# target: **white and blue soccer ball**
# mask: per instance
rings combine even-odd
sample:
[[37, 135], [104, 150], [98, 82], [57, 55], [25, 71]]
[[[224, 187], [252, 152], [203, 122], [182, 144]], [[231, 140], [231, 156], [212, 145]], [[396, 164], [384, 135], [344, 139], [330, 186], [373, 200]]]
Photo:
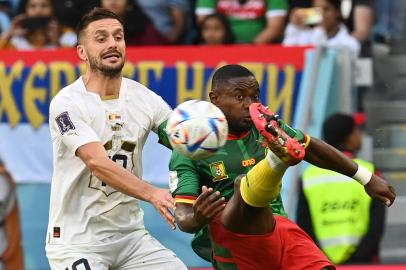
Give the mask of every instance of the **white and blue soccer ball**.
[[204, 159], [212, 155], [224, 145], [227, 139], [228, 133], [228, 125], [225, 117], [222, 111], [212, 103], [206, 101], [196, 100], [189, 100], [177, 106], [171, 114], [168, 120], [166, 130], [170, 140], [173, 149], [179, 152], [185, 156], [194, 160]]

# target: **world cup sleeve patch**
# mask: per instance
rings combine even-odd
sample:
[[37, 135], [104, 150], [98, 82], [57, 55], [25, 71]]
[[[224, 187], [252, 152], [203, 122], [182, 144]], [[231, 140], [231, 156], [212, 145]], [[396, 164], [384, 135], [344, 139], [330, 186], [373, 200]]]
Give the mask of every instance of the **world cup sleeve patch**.
[[58, 115], [55, 119], [59, 129], [62, 135], [70, 130], [75, 130], [75, 127], [71, 120], [67, 111], [65, 111]]

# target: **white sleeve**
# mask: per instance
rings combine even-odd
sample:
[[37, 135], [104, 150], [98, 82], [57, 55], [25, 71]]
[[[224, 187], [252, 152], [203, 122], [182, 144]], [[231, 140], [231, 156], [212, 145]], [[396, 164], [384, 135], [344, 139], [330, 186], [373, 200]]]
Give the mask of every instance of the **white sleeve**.
[[170, 107], [160, 96], [153, 93], [155, 97], [154, 99], [153, 106], [154, 111], [153, 122], [152, 130], [156, 133], [157, 133], [159, 125], [168, 119], [171, 109]]
[[51, 134], [53, 140], [59, 138], [62, 142], [73, 155], [75, 155], [77, 149], [81, 146], [91, 142], [101, 141], [100, 139], [85, 119], [80, 108], [70, 99], [66, 97], [56, 96], [50, 105], [50, 115], [49, 122]]

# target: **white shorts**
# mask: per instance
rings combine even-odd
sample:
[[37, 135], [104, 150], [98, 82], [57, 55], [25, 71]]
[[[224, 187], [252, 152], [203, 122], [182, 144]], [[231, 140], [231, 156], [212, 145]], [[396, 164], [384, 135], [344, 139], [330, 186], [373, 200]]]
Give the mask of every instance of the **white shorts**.
[[186, 266], [179, 259], [172, 251], [166, 248], [153, 237], [146, 230], [141, 230], [129, 234], [123, 237], [117, 238], [117, 236], [110, 238], [93, 245], [48, 245], [46, 249], [51, 270], [128, 270], [132, 269], [147, 270], [187, 270]]

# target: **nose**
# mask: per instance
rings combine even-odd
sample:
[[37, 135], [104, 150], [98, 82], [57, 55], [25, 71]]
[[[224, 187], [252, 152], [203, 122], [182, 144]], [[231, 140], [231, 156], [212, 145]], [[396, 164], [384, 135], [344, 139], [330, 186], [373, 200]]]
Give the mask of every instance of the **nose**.
[[108, 39], [107, 46], [108, 44], [109, 49], [116, 48], [117, 48], [117, 42], [115, 38], [111, 35], [110, 35]]
[[245, 109], [248, 109], [251, 104], [253, 103], [251, 98], [250, 97], [246, 97], [245, 99], [244, 97], [243, 105]]

